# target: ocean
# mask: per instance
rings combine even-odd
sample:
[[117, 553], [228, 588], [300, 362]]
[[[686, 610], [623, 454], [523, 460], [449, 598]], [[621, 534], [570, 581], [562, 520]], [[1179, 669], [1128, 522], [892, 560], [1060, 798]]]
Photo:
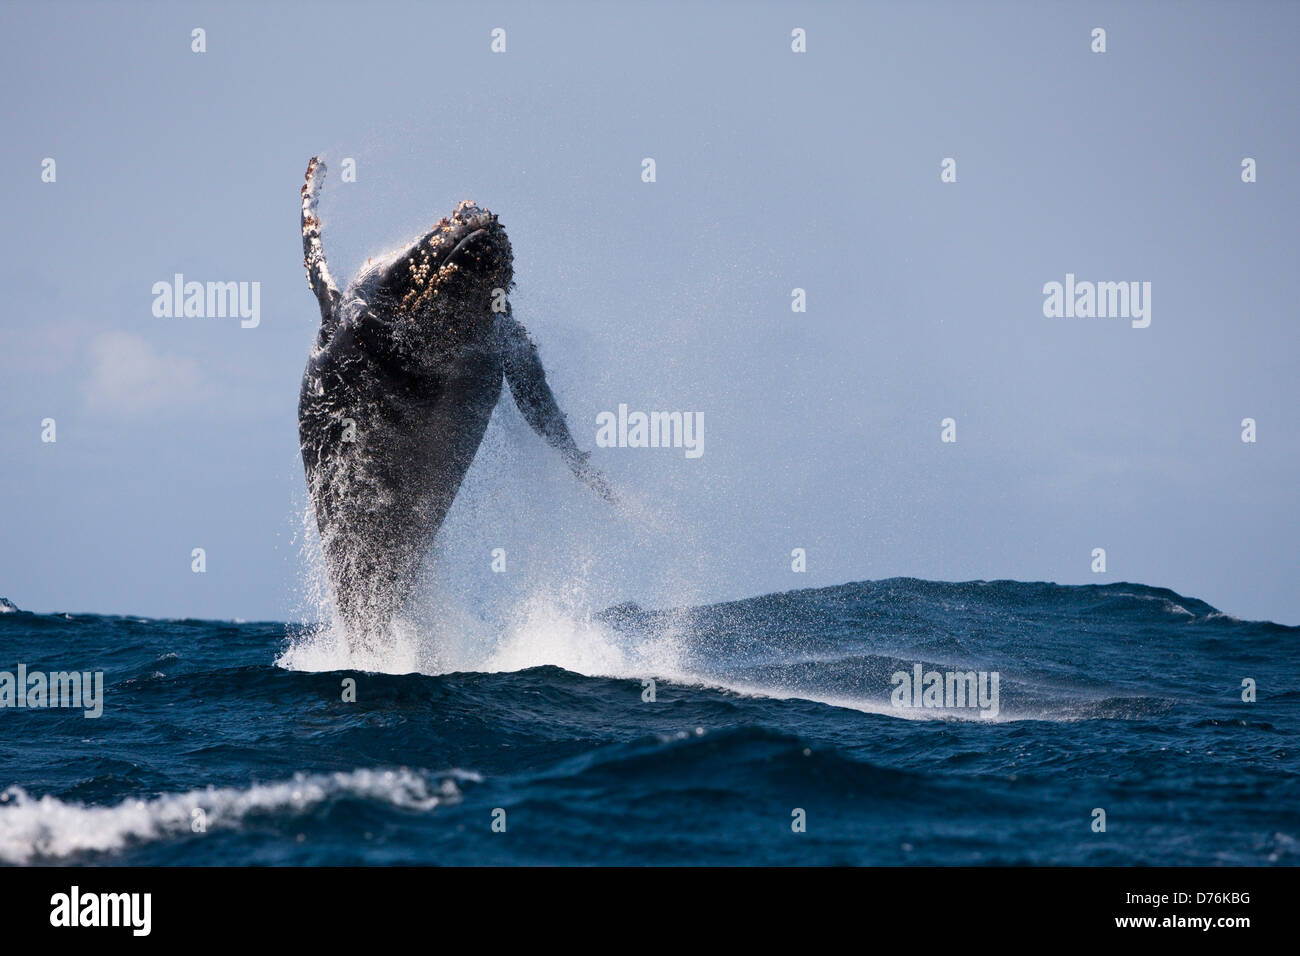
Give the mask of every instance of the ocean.
[[[150, 619], [89, 614], [0, 613], [0, 672], [103, 672], [102, 715], [87, 719], [84, 709], [24, 706], [0, 708], [0, 861], [7, 864], [226, 865], [544, 864], [883, 865], [1061, 864], [1080, 865], [1295, 864], [1300, 861], [1300, 693], [1295, 664], [1300, 628], [1235, 619], [1194, 598], [1135, 583], [1075, 586], [1007, 581], [949, 583], [894, 579], [775, 594], [708, 606], [653, 612], [628, 604], [584, 616], [536, 607], [489, 640], [474, 669], [446, 668], [414, 632], [406, 652], [356, 667], [331, 629], [285, 623]], [[963, 704], [949, 689], [971, 689]]]

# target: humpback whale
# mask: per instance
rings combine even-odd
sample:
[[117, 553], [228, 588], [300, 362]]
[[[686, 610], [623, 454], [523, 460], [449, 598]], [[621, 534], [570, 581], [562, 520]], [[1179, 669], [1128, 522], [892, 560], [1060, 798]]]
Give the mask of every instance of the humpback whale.
[[408, 246], [369, 262], [341, 293], [328, 271], [317, 206], [326, 169], [318, 158], [311, 158], [302, 189], [301, 225], [307, 281], [319, 304], [321, 323], [303, 375], [298, 412], [300, 444], [306, 479], [337, 610], [351, 640], [373, 646], [408, 597], [422, 563], [474, 457], [506, 381], [525, 420], [549, 445], [557, 449], [574, 474], [607, 500], [614, 500], [608, 483], [574, 441], [549, 386], [535, 344], [511, 312], [507, 294], [514, 284], [512, 246], [497, 216], [467, 200]]

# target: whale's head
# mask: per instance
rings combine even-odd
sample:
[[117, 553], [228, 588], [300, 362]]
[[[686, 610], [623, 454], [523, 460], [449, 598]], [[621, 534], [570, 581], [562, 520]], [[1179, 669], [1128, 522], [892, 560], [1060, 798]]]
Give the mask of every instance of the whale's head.
[[510, 241], [497, 216], [469, 201], [461, 202], [451, 216], [441, 219], [432, 229], [404, 248], [371, 260], [351, 284], [344, 297], [358, 329], [373, 348], [399, 352], [419, 364], [440, 359], [448, 349], [488, 346], [496, 314], [508, 310], [507, 295], [513, 284], [513, 256]]
[[497, 216], [467, 200], [459, 203], [452, 215], [443, 218], [390, 266], [386, 282], [388, 295], [398, 316], [418, 321], [429, 318], [470, 318], [492, 313], [494, 301], [499, 312], [513, 283], [513, 256], [510, 241]]

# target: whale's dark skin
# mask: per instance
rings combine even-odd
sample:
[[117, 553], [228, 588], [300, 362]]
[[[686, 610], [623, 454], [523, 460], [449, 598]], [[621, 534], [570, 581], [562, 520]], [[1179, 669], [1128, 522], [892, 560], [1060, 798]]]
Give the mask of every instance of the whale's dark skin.
[[321, 325], [304, 374], [299, 403], [299, 436], [306, 477], [338, 612], [352, 639], [373, 645], [410, 594], [421, 565], [475, 455], [505, 380], [528, 424], [559, 451], [574, 473], [611, 501], [609, 486], [576, 445], [546, 380], [535, 346], [510, 311], [506, 295], [513, 284], [513, 256], [508, 237], [496, 216], [468, 201], [407, 247], [368, 266], [340, 293], [327, 268], [316, 209], [325, 166], [313, 157], [302, 190], [302, 231], [308, 282], [320, 305]]

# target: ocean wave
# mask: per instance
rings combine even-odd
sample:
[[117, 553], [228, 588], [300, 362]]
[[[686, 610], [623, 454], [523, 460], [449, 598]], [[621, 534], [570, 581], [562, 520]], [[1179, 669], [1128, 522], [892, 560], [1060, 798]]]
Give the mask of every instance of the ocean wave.
[[60, 860], [80, 854], [118, 851], [137, 843], [178, 838], [194, 834], [195, 821], [201, 817], [205, 830], [238, 830], [248, 818], [259, 815], [296, 817], [342, 799], [357, 799], [414, 811], [429, 811], [442, 804], [457, 802], [461, 796], [460, 783], [482, 781], [480, 776], [472, 771], [451, 770], [434, 775], [403, 768], [394, 770], [364, 769], [328, 774], [295, 774], [292, 779], [240, 788], [209, 788], [125, 801], [107, 807], [63, 801], [50, 795], [31, 797], [22, 787], [12, 786], [0, 793], [0, 862], [15, 864]]
[[[334, 627], [25, 614], [0, 615], [10, 666], [106, 671], [104, 720], [85, 720], [78, 711], [15, 710], [0, 763], [0, 802], [0, 863], [217, 864], [817, 863], [1282, 863], [1295, 861], [1294, 805], [1300, 794], [1293, 747], [1300, 697], [1288, 670], [1300, 628], [1235, 620], [1192, 598], [1134, 584], [1071, 587], [1031, 582], [923, 582], [895, 578], [655, 611], [627, 603], [596, 612], [589, 589], [542, 586], [501, 594], [495, 604], [453, 595], [412, 610], [383, 651], [356, 653]], [[929, 670], [999, 673], [999, 710], [893, 707], [893, 674]], [[1125, 824], [1104, 840], [1088, 838], [1088, 812], [1119, 806]], [[485, 782], [419, 770], [352, 770], [472, 766]], [[493, 837], [496, 808], [510, 811], [510, 839]], [[790, 840], [791, 813], [807, 810], [807, 834]], [[205, 812], [206, 836], [191, 831], [195, 808]], [[1258, 700], [1242, 697], [1247, 676], [1258, 685]]]
[[[974, 708], [894, 707], [890, 675], [919, 661], [929, 670], [999, 670], [995, 656], [989, 666], [971, 664], [971, 648], [946, 633], [921, 642], [909, 635], [896, 642], [888, 654], [864, 653], [864, 644], [890, 643], [860, 625], [845, 631], [841, 614], [834, 617], [838, 643], [832, 646], [819, 639], [811, 616], [827, 606], [836, 607], [844, 591], [859, 591], [864, 585], [846, 585], [812, 592], [795, 592], [677, 612], [647, 612], [634, 605], [622, 605], [592, 616], [538, 595], [524, 604], [499, 632], [484, 622], [452, 617], [439, 627], [398, 620], [392, 627], [392, 641], [380, 651], [351, 645], [344, 630], [336, 625], [296, 634], [276, 662], [280, 669], [303, 672], [358, 671], [390, 675], [503, 674], [551, 666], [582, 677], [660, 682], [773, 701], [800, 700], [861, 713], [912, 721], [968, 721], [992, 723], [1029, 720], [1061, 722], [1098, 718], [1138, 718], [1167, 710], [1167, 702], [1146, 705], [1120, 701], [1113, 707], [1094, 703], [1091, 694], [1055, 691], [1034, 681], [1020, 682], [1003, 672], [1002, 694], [1021, 699], [1003, 702], [997, 714]], [[801, 637], [771, 633], [770, 620], [799, 621]], [[756, 646], [731, 638], [737, 630], [749, 636]], [[773, 616], [773, 600], [785, 608], [784, 618]], [[946, 608], [948, 591], [940, 588], [938, 604]], [[1116, 599], [1147, 597], [1120, 591]], [[456, 641], [447, 641], [448, 629], [456, 631]]]

